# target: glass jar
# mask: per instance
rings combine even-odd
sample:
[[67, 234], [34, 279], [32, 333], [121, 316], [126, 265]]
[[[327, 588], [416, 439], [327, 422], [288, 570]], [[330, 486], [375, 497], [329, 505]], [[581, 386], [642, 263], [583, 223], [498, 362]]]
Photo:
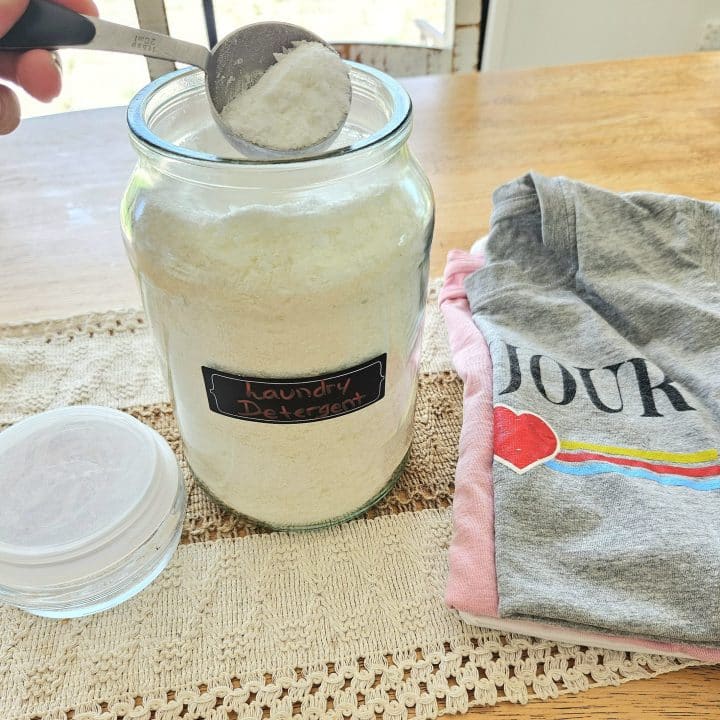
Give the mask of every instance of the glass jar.
[[387, 493], [400, 473], [410, 447], [434, 214], [431, 187], [407, 146], [411, 125], [411, 100], [397, 82], [377, 70], [350, 63], [353, 99], [346, 127], [334, 146], [321, 155], [290, 161], [262, 161], [243, 158], [230, 148], [212, 121], [204, 93], [203, 75], [196, 70], [182, 70], [154, 81], [133, 99], [127, 114], [138, 161], [122, 203], [122, 226], [127, 248], [162, 361], [189, 466], [204, 490], [229, 509], [277, 529], [316, 528], [356, 516]]

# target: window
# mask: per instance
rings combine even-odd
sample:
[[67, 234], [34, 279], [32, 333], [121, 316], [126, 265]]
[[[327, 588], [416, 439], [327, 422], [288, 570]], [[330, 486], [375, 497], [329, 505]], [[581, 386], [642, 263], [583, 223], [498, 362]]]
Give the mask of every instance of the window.
[[[331, 42], [370, 42], [415, 45], [423, 45], [427, 42], [418, 26], [430, 25], [440, 34], [446, 34], [446, 1], [442, 0], [366, 0], [360, 2], [353, 0], [246, 0], [239, 2], [232, 0], [213, 0], [219, 38], [239, 27], [263, 20], [278, 20], [295, 23], [305, 27]], [[172, 35], [199, 42], [205, 42], [204, 21], [200, 2], [190, 3], [185, 0], [166, 0], [168, 19]]]

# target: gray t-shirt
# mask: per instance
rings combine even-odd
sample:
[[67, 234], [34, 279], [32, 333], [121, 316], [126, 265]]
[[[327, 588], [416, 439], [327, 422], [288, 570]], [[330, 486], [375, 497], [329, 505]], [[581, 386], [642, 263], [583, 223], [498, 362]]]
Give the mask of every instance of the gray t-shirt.
[[720, 644], [720, 217], [720, 206], [683, 197], [645, 193], [617, 194], [562, 178], [547, 178], [533, 173], [501, 187], [495, 194], [486, 265], [467, 279], [466, 288], [475, 322], [486, 337], [493, 361], [495, 534], [500, 616], [559, 622], [591, 629], [708, 644]]

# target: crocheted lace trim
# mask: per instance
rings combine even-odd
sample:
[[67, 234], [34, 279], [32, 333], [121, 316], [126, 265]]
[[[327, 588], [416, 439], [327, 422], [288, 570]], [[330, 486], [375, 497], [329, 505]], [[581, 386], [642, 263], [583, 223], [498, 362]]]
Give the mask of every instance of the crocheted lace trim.
[[196, 687], [157, 691], [140, 696], [127, 694], [110, 702], [94, 702], [44, 713], [18, 716], [12, 720], [207, 720], [301, 720], [333, 719], [382, 720], [415, 718], [423, 720], [507, 701], [524, 704], [533, 699], [545, 700], [602, 686], [616, 686], [631, 680], [646, 679], [699, 664], [695, 661], [559, 645], [520, 636], [504, 636], [488, 632], [459, 638], [439, 646], [345, 660], [334, 664], [320, 664], [301, 669], [288, 668], [269, 674], [260, 673], [212, 679]]

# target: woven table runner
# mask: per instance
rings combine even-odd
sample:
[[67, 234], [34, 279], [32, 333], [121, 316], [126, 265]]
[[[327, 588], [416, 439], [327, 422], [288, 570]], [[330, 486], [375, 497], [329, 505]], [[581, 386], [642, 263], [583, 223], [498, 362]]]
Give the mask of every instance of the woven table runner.
[[504, 701], [525, 702], [661, 674], [701, 663], [689, 660], [566, 645], [470, 627], [443, 604], [454, 470], [462, 413], [462, 386], [452, 367], [435, 285], [430, 290], [413, 446], [409, 463], [395, 490], [360, 519], [330, 529], [300, 534], [267, 532], [219, 508], [195, 485], [184, 464], [179, 436], [148, 329], [140, 312], [105, 313], [40, 324], [0, 327], [0, 430], [27, 415], [68, 404], [99, 404], [123, 409], [160, 431], [183, 463], [189, 504], [181, 544], [169, 566], [149, 588], [117, 608], [90, 617], [62, 621], [43, 619], [0, 605], [0, 719], [5, 720], [140, 720], [264, 718], [428, 718]]

